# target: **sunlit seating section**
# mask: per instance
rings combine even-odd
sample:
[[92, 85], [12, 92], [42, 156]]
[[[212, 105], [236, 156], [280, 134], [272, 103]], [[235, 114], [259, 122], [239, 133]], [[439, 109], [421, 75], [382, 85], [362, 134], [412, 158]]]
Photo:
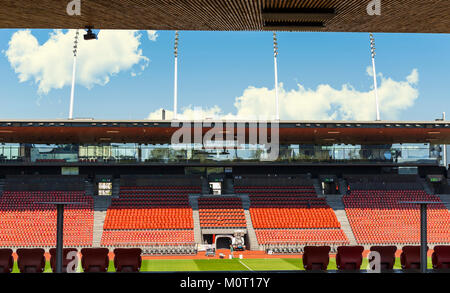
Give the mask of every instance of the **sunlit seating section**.
[[[189, 202], [189, 194], [201, 194], [201, 184], [193, 179], [177, 178], [171, 176], [151, 177], [141, 178], [133, 176], [121, 183], [119, 198], [112, 198], [112, 205], [108, 208], [104, 224], [104, 229], [101, 241], [101, 246], [133, 246], [138, 245], [143, 246], [166, 245], [180, 245], [194, 242], [193, 221], [193, 212]], [[183, 185], [183, 181], [189, 183]]]
[[327, 204], [326, 199], [318, 197], [312, 181], [304, 176], [297, 177], [269, 177], [245, 176], [235, 181], [235, 189], [236, 193], [248, 194], [250, 199], [250, 213], [253, 226], [260, 244], [284, 243], [289, 244], [311, 244], [315, 242], [321, 244], [346, 244], [348, 240], [332, 208]]
[[104, 230], [117, 229], [193, 229], [192, 209], [189, 204], [189, 193], [199, 193], [199, 189], [186, 188], [186, 189], [181, 188], [173, 189], [151, 187], [147, 188], [142, 187], [138, 189], [132, 188], [128, 189], [122, 186], [120, 193], [119, 198], [112, 199], [112, 205], [108, 208], [104, 226]]
[[69, 246], [91, 246], [93, 234], [93, 201], [92, 197], [85, 196], [83, 191], [4, 191], [0, 199], [0, 246], [5, 247], [48, 247], [56, 245], [56, 223], [57, 215], [56, 206], [52, 204], [40, 204], [44, 202], [81, 202], [81, 205], [66, 205], [64, 213], [64, 245]]
[[257, 229], [256, 232], [258, 240], [260, 244], [277, 244], [284, 243], [288, 244], [290, 243], [300, 245], [319, 245], [323, 243], [340, 245], [349, 244], [348, 240], [343, 230], [339, 229]]
[[123, 247], [128, 246], [132, 247], [137, 246], [158, 245], [180, 245], [194, 242], [194, 237], [193, 230], [182, 229], [178, 230], [172, 230], [166, 229], [168, 230], [105, 230], [102, 239], [102, 245], [107, 246], [119, 246]]
[[244, 193], [248, 193], [251, 201], [250, 211], [254, 228], [258, 229], [269, 228], [305, 228], [340, 228], [340, 225], [333, 210], [331, 209], [323, 198], [318, 198], [313, 186], [300, 186], [276, 187], [272, 188], [267, 186], [257, 188], [253, 187], [241, 187], [237, 188], [238, 192]]
[[354, 182], [350, 181], [350, 185], [351, 193], [343, 197], [343, 200], [349, 221], [358, 244], [418, 244], [420, 240], [420, 210], [419, 205], [413, 204], [401, 203], [407, 201], [429, 201], [438, 203], [428, 205], [428, 242], [436, 244], [450, 243], [450, 213], [438, 196], [427, 194], [419, 183], [413, 181], [401, 182], [391, 182], [384, 178], [383, 181], [376, 180], [367, 182], [358, 181]]
[[202, 228], [246, 228], [246, 221], [241, 199], [236, 197], [214, 197], [210, 198], [202, 197], [198, 199], [199, 210], [200, 224]]

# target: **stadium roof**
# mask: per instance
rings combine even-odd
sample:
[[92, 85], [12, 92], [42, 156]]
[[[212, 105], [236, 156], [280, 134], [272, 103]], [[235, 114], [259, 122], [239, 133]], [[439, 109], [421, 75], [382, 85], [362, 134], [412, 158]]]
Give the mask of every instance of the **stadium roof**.
[[[20, 121], [14, 120], [0, 121], [0, 143], [31, 143], [52, 144], [75, 143], [82, 144], [113, 143], [130, 143], [159, 144], [170, 143], [173, 134], [183, 124], [171, 125], [171, 121], [163, 120], [120, 121], [105, 120], [24, 120]], [[320, 144], [324, 145], [335, 144], [377, 144], [410, 143], [450, 144], [450, 122], [440, 121], [380, 121], [376, 122], [364, 121], [279, 121], [279, 142], [285, 144]], [[237, 128], [245, 127], [246, 133], [255, 128], [265, 128], [264, 124], [255, 125], [245, 121], [225, 121], [233, 124], [233, 134], [237, 133]], [[205, 120], [202, 129], [203, 134], [222, 121]], [[226, 137], [227, 130], [219, 132]], [[267, 132], [269, 138], [271, 132]], [[186, 126], [191, 127], [192, 123]]]
[[103, 0], [89, 1], [81, 0], [81, 15], [68, 16], [66, 9], [70, 0], [61, 1], [47, 0], [16, 0], [14, 1], [2, 1], [0, 12], [0, 28], [84, 28], [88, 25], [98, 29], [128, 29], [242, 31], [279, 30], [309, 31], [358, 32], [396, 32], [427, 33], [450, 33], [450, 1], [446, 0], [381, 0], [381, 15], [368, 15], [367, 6], [373, 1], [365, 0], [287, 0], [283, 1], [273, 0], [130, 0]]

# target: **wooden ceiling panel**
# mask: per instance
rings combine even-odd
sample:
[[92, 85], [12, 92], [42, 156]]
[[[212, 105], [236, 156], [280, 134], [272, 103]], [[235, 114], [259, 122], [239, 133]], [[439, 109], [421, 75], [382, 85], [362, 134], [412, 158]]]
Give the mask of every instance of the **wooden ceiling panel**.
[[[88, 24], [98, 29], [208, 30], [227, 31], [265, 31], [262, 10], [278, 9], [288, 11], [292, 9], [335, 9], [336, 16], [324, 19], [324, 28], [319, 31], [347, 32], [398, 32], [421, 33], [450, 33], [450, 0], [381, 0], [381, 15], [369, 16], [366, 10], [370, 0], [208, 0], [81, 0], [81, 16], [70, 16], [65, 12], [69, 0], [16, 0], [14, 1], [0, 1], [0, 28], [85, 28]], [[302, 31], [312, 30], [309, 28], [295, 27], [291, 30]]]

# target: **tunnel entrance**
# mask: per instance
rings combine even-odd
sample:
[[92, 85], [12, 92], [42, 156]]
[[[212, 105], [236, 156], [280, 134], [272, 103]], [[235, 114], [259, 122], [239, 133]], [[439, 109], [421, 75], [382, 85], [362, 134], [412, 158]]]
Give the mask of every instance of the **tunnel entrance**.
[[232, 236], [222, 236], [222, 235], [216, 237], [216, 249], [230, 249], [232, 242]]

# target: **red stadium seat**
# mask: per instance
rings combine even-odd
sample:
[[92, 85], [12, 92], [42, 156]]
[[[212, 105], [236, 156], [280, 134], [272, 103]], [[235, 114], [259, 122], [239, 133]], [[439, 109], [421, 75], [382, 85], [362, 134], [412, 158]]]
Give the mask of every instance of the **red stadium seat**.
[[450, 269], [450, 246], [446, 246], [442, 245], [440, 246], [436, 246], [434, 247], [434, 251], [432, 255], [432, 261], [433, 269]]
[[339, 246], [337, 250], [336, 263], [338, 270], [359, 270], [362, 263], [362, 253], [364, 250], [364, 246]]
[[12, 255], [13, 251], [12, 249], [0, 249], [0, 273], [11, 273], [13, 268], [14, 260]]
[[55, 245], [56, 241], [56, 228], [57, 214], [55, 205], [50, 205], [36, 204], [39, 202], [60, 201], [73, 202], [83, 202], [84, 204], [75, 206], [71, 205], [66, 206], [64, 214], [64, 245], [68, 247], [81, 246], [92, 246], [94, 213], [93, 205], [93, 198], [85, 195], [84, 191], [4, 191], [0, 199], [0, 242], [0, 246], [5, 247], [46, 247]]
[[395, 246], [372, 246], [369, 251], [374, 251], [379, 253], [381, 258], [380, 262], [381, 270], [392, 270], [394, 266], [395, 262], [395, 252], [397, 251], [397, 247]]
[[329, 253], [331, 249], [330, 246], [305, 246], [304, 249], [303, 259], [303, 263], [305, 270], [327, 270], [329, 262]]
[[352, 186], [351, 194], [345, 195], [343, 201], [348, 219], [358, 244], [372, 244], [387, 245], [400, 244], [409, 245], [419, 243], [420, 239], [420, 214], [418, 205], [399, 203], [403, 201], [432, 201], [437, 203], [428, 207], [428, 242], [437, 244], [450, 243], [450, 212], [443, 204], [439, 196], [427, 194], [421, 185], [417, 183], [407, 182], [384, 184], [380, 182], [371, 182], [369, 183], [350, 183]]
[[[67, 267], [69, 263], [73, 261], [73, 259], [69, 258], [68, 260], [68, 256], [69, 252], [77, 252], [79, 251], [75, 248], [63, 248], [63, 253], [62, 268], [62, 272], [67, 272]], [[56, 272], [56, 248], [51, 248], [49, 252], [50, 252], [51, 257], [50, 258], [50, 262], [51, 268], [53, 272]]]
[[[404, 246], [402, 249], [402, 254], [401, 252], [400, 258], [402, 269], [420, 269], [421, 258], [420, 255], [420, 246]], [[428, 251], [428, 246], [427, 249]]]
[[142, 251], [140, 248], [116, 248], [114, 251], [115, 256], [114, 257], [114, 265], [117, 272], [139, 272], [142, 264], [142, 259], [141, 255]]
[[246, 228], [246, 221], [241, 199], [236, 197], [200, 197], [198, 200], [199, 213], [200, 223], [201, 227], [210, 228]]
[[16, 250], [18, 257], [17, 262], [20, 273], [42, 273], [45, 268], [45, 255], [44, 257], [45, 250], [41, 248], [21, 248]]
[[236, 193], [245, 193], [249, 195], [250, 203], [250, 207], [249, 211], [259, 244], [268, 245], [275, 243], [283, 245], [293, 244], [298, 245], [300, 244], [305, 245], [317, 243], [324, 245], [349, 244], [348, 240], [332, 208], [329, 206], [324, 198], [319, 198], [313, 185], [309, 182], [305, 182], [305, 185], [285, 186], [235, 186]]
[[82, 256], [81, 261], [82, 267], [84, 272], [107, 272], [109, 264], [109, 256], [108, 258], [109, 249], [105, 248], [83, 248], [81, 251]]
[[201, 188], [194, 186], [120, 186], [119, 198], [113, 198], [111, 204], [107, 210], [101, 242], [101, 246], [123, 247], [125, 246], [134, 247], [144, 245], [172, 245], [180, 243], [187, 243], [194, 244], [194, 240], [192, 208], [189, 203], [189, 194], [194, 193], [201, 193]]

